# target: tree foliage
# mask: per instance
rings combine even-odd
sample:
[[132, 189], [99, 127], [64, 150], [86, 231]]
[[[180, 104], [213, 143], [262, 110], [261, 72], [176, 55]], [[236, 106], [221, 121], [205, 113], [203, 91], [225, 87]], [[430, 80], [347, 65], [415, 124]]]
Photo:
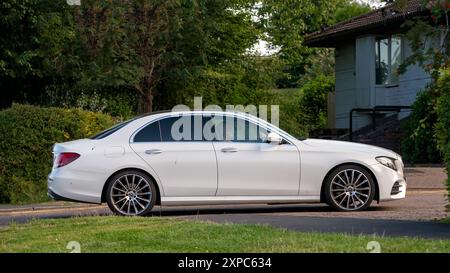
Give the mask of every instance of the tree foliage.
[[[278, 55], [285, 63], [285, 77], [280, 80], [279, 85], [282, 87], [297, 87], [300, 79], [307, 72], [305, 68], [309, 66], [314, 59], [317, 52], [327, 53], [331, 52], [329, 51], [307, 47], [303, 43], [305, 35], [313, 32], [318, 31], [339, 21], [345, 20], [357, 15], [367, 12], [371, 8], [349, 0], [319, 0], [315, 1], [305, 0], [290, 0], [286, 1], [268, 0], [263, 0], [258, 11], [260, 20], [259, 24], [265, 34], [265, 39], [275, 48], [279, 49]], [[332, 65], [333, 55], [328, 53], [328, 58], [324, 60]]]
[[413, 111], [402, 128], [404, 136], [402, 142], [401, 148], [404, 161], [411, 164], [430, 163], [439, 163], [442, 159], [437, 148], [437, 144], [435, 135], [434, 126], [437, 120], [437, 116], [434, 107], [436, 102], [434, 86], [432, 84], [418, 94], [415, 101], [412, 106], [413, 107]]
[[[447, 175], [450, 174], [449, 128], [449, 90], [448, 83], [449, 79], [450, 57], [449, 37], [450, 31], [450, 5], [447, 0], [434, 0], [430, 1], [422, 1], [423, 7], [429, 10], [428, 16], [409, 20], [404, 24], [409, 30], [406, 35], [412, 49], [413, 53], [400, 67], [399, 72], [403, 73], [410, 64], [419, 64], [423, 69], [429, 73], [432, 78], [431, 92], [427, 94], [431, 110], [424, 114], [424, 117], [413, 125], [417, 128], [415, 131], [427, 126], [433, 129], [433, 141], [437, 141], [437, 146], [442, 155], [447, 167]], [[395, 1], [388, 1], [400, 6], [408, 4], [406, 0], [397, 0]], [[450, 178], [448, 178], [447, 182], [450, 197]], [[426, 150], [435, 149], [436, 147], [427, 147]], [[433, 115], [437, 116], [433, 121]]]
[[178, 0], [124, 1], [120, 0], [82, 1], [81, 6], [69, 6], [62, 0], [53, 1], [47, 0], [7, 0], [2, 3], [2, 21], [1, 26], [3, 33], [12, 33], [12, 37], [3, 36], [0, 45], [2, 52], [0, 59], [0, 76], [12, 79], [21, 76], [29, 78], [33, 76], [48, 77], [44, 86], [52, 84], [59, 85], [60, 91], [69, 88], [78, 93], [106, 92], [118, 92], [122, 90], [136, 93], [140, 102], [139, 112], [144, 112], [153, 110], [153, 97], [164, 98], [164, 92], [174, 91], [165, 89], [172, 80], [182, 80], [191, 75], [198, 67], [217, 64], [238, 57], [257, 40], [258, 32], [251, 18], [250, 9], [251, 1], [228, 0], [224, 1], [196, 0], [198, 1]]
[[[51, 72], [46, 69], [44, 62], [47, 58], [46, 51], [48, 39], [47, 41], [41, 32], [50, 25], [59, 20], [63, 20], [63, 15], [68, 8], [64, 1], [60, 0], [51, 1], [37, 0], [5, 0], [0, 3], [0, 41], [0, 91], [0, 108], [6, 106], [13, 100], [28, 101], [37, 99], [40, 95], [46, 84], [50, 83]], [[58, 28], [55, 29], [51, 39], [56, 41], [52, 44], [63, 44], [63, 42], [56, 42], [60, 37], [58, 33]]]

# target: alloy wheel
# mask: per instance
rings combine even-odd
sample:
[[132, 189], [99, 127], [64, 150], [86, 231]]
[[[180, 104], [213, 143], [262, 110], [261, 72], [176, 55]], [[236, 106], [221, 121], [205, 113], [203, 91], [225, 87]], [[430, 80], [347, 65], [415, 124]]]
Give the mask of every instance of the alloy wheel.
[[116, 210], [120, 213], [124, 215], [139, 215], [150, 207], [152, 202], [152, 188], [149, 181], [143, 177], [137, 174], [124, 174], [115, 180], [112, 185], [110, 189], [110, 193], [112, 204]]
[[336, 205], [340, 208], [344, 210], [357, 210], [363, 207], [371, 198], [372, 190], [372, 185], [369, 180], [367, 176], [362, 172], [358, 170], [354, 169], [344, 169], [336, 174], [331, 180], [330, 191], [330, 195]]

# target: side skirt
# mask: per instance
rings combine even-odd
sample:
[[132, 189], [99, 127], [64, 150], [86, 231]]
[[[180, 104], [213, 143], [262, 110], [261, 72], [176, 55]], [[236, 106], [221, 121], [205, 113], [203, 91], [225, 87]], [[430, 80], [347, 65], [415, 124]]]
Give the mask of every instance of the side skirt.
[[264, 204], [268, 203], [272, 204], [281, 203], [279, 204], [294, 203], [315, 203], [320, 202], [320, 196], [191, 196], [189, 197], [178, 196], [174, 197], [161, 197], [161, 204], [164, 206], [193, 205], [210, 205], [233, 204]]

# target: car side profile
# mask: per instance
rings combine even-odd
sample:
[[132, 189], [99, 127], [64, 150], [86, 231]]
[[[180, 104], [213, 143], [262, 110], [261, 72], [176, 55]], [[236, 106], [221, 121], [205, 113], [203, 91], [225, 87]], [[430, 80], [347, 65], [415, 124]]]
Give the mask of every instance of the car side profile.
[[298, 140], [272, 124], [246, 113], [211, 111], [182, 111], [149, 114], [119, 124], [91, 138], [55, 144], [53, 149], [54, 157], [53, 167], [48, 179], [48, 195], [54, 199], [93, 203], [107, 203], [111, 210], [119, 215], [147, 215], [154, 206], [259, 203], [298, 203], [325, 202], [336, 210], [347, 211], [365, 210], [375, 199], [379, 202], [404, 198], [406, 193], [406, 184], [401, 157], [392, 151], [374, 146], [348, 142], [313, 139]]

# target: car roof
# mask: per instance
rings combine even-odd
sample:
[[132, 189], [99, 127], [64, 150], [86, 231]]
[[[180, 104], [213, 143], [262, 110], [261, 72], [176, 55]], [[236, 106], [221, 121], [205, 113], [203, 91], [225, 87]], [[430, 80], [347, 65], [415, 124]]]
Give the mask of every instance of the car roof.
[[243, 117], [250, 117], [257, 118], [256, 116], [246, 112], [238, 111], [227, 111], [209, 110], [205, 111], [193, 110], [178, 110], [174, 109], [176, 110], [168, 110], [156, 111], [143, 114], [139, 115], [132, 119], [136, 120], [142, 118], [153, 116], [165, 116], [164, 114], [171, 114], [166, 116], [180, 115], [198, 114], [209, 115], [235, 115]]

